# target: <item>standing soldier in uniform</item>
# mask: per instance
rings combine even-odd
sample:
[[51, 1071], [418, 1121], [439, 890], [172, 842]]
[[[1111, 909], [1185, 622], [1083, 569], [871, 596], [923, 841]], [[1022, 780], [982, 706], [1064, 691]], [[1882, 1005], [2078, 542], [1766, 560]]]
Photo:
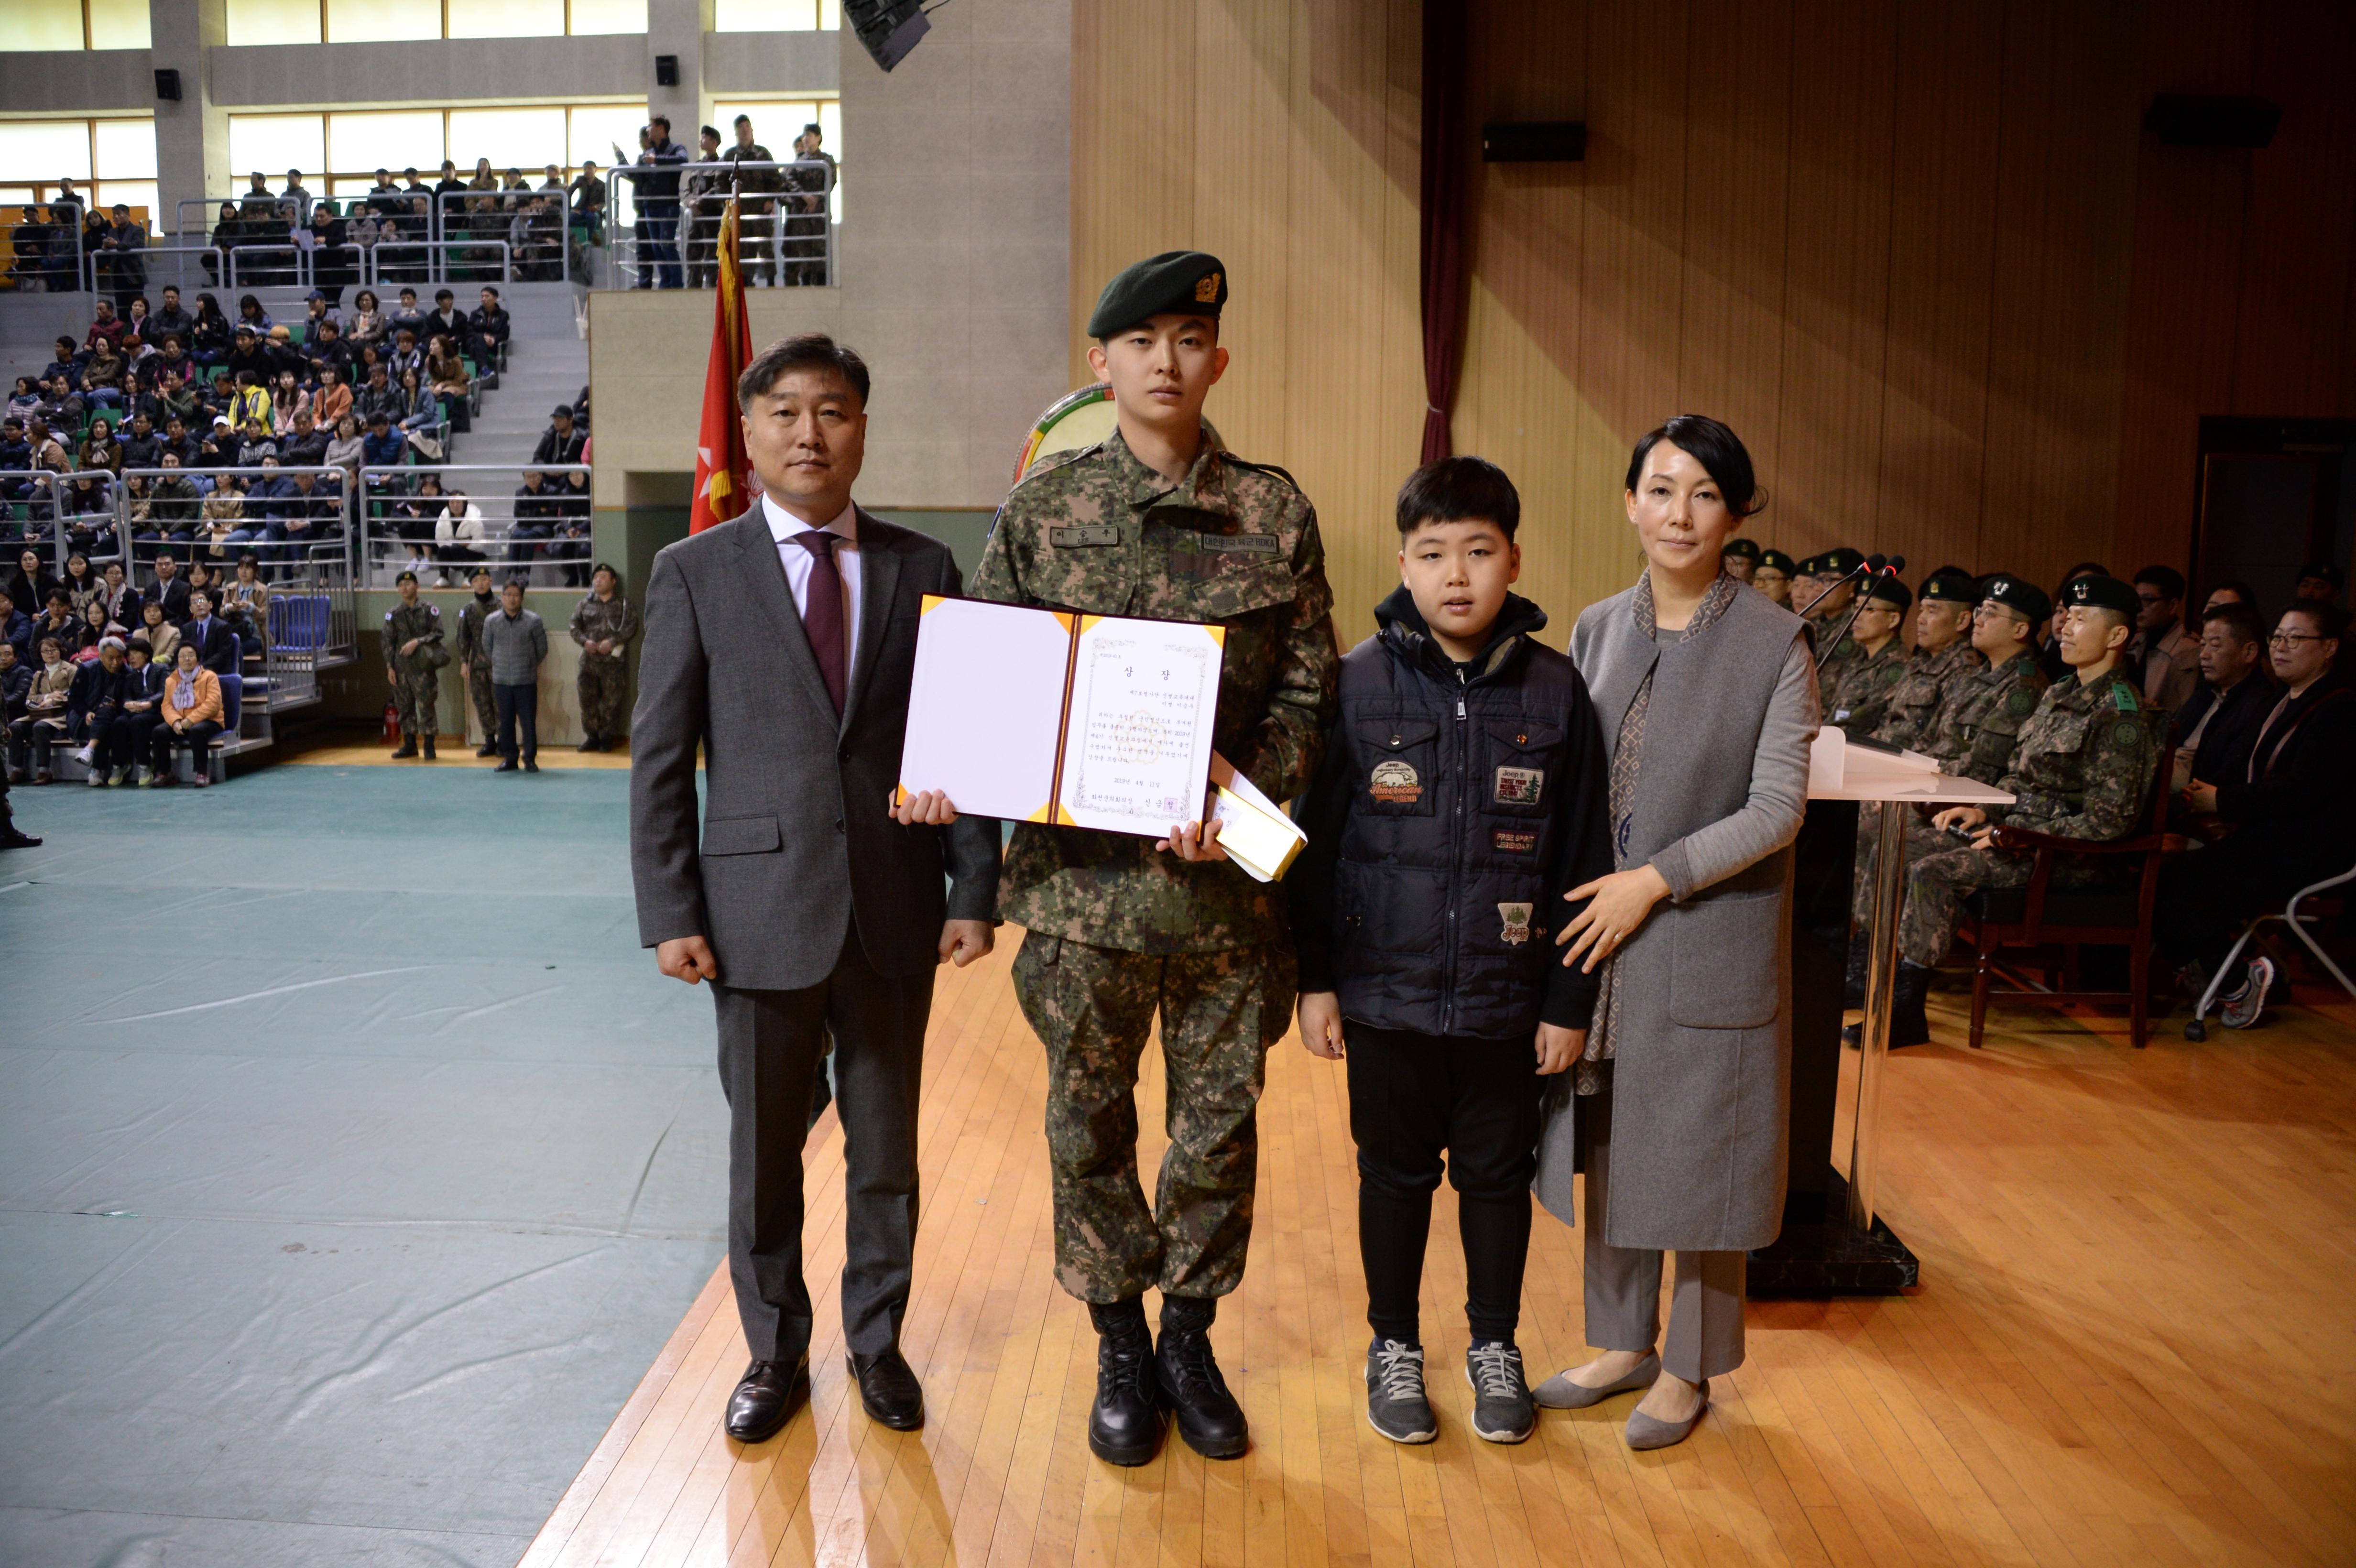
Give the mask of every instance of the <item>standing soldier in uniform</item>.
[[[784, 171], [776, 167], [771, 151], [755, 140], [750, 116], [740, 112], [733, 122], [734, 142], [719, 157], [735, 166], [731, 172], [740, 197], [739, 260], [745, 282], [767, 287], [773, 281], [773, 259], [776, 253], [774, 204], [766, 194], [785, 188]], [[744, 167], [748, 163], [766, 166]]]
[[1857, 610], [1850, 636], [1840, 645], [1849, 653], [1837, 685], [1826, 690], [1825, 722], [1837, 724], [1851, 734], [1871, 738], [1876, 733], [1909, 667], [1908, 650], [1899, 634], [1913, 595], [1895, 576], [1877, 575], [1866, 589], [1865, 603]]
[[[1890, 1043], [1921, 1044], [1930, 1038], [1924, 1003], [1930, 972], [1948, 953], [1963, 899], [1976, 888], [2023, 886], [2033, 868], [2033, 855], [2002, 847], [1998, 837], [2008, 827], [2094, 842], [2115, 840], [2133, 831], [2149, 801], [2164, 716], [2151, 709], [2121, 659], [2140, 606], [2132, 587], [2111, 577], [2089, 575], [2070, 582], [2056, 625], [2059, 645], [2073, 674], [2050, 688], [2019, 736], [2008, 767], [1997, 786], [2018, 798], [2008, 807], [1949, 806], [1932, 817], [1934, 829], [1970, 836], [1968, 843], [1926, 855], [1908, 865]], [[2053, 869], [2057, 883], [2082, 885], [2094, 879], [2094, 869], [2064, 857]]]
[[[1238, 1286], [1251, 1229], [1265, 1051], [1287, 1030], [1297, 979], [1280, 889], [1253, 881], [1217, 848], [1215, 828], [1174, 824], [1164, 840], [1025, 824], [1015, 827], [1001, 886], [1002, 914], [1028, 929], [1012, 971], [1019, 1001], [1050, 1057], [1047, 1117], [1058, 1284], [1088, 1305], [1101, 1344], [1089, 1446], [1110, 1463], [1139, 1466], [1153, 1456], [1167, 1407], [1187, 1443], [1207, 1457], [1237, 1457], [1248, 1447], [1247, 1423], [1215, 1364], [1208, 1337], [1217, 1298]], [[1228, 291], [1222, 263], [1203, 252], [1168, 252], [1133, 265], [1106, 286], [1088, 324], [1091, 368], [1113, 388], [1118, 433], [1018, 485], [1001, 511], [970, 589], [976, 598], [1093, 613], [1210, 622], [1226, 629], [1215, 746], [1273, 800], [1286, 800], [1308, 787], [1335, 699], [1338, 660], [1316, 515], [1289, 475], [1216, 449], [1205, 439], [1202, 403], [1228, 361], [1217, 328]], [[1137, 1172], [1134, 1089], [1142, 1049], [1159, 1011], [1172, 1139], [1150, 1208]], [[1160, 1345], [1150, 1337], [1141, 1296], [1155, 1286], [1162, 1293]]]
[[628, 645], [640, 630], [637, 613], [620, 591], [619, 575], [612, 566], [600, 562], [593, 570], [592, 589], [577, 607], [570, 624], [570, 635], [582, 650], [577, 682], [584, 736], [576, 750], [583, 752], [610, 751], [625, 709]]
[[420, 598], [416, 572], [403, 570], [395, 580], [401, 602], [386, 613], [382, 637], [389, 680], [393, 688], [402, 738], [401, 747], [391, 754], [396, 759], [416, 757], [422, 745], [424, 760], [435, 760], [438, 672], [447, 655], [436, 663], [425, 650], [441, 646], [444, 635], [438, 607]]
[[458, 663], [467, 695], [484, 737], [476, 753], [479, 759], [496, 755], [498, 726], [493, 694], [489, 657], [482, 641], [486, 619], [500, 608], [491, 587], [492, 574], [487, 564], [477, 564], [470, 578], [473, 598], [460, 612]]
[[[1941, 731], [1944, 710], [1984, 664], [1968, 635], [1977, 584], [1968, 575], [1944, 569], [1924, 581], [1916, 605], [1916, 645], [1890, 695], [1872, 738], [1902, 748], [1923, 751]], [[1853, 881], [1852, 930], [1844, 1006], [1862, 1007], [1868, 959], [1867, 933], [1877, 865], [1881, 804], [1861, 803]], [[1930, 852], [1912, 839], [1918, 820], [1909, 820], [1910, 854]]]

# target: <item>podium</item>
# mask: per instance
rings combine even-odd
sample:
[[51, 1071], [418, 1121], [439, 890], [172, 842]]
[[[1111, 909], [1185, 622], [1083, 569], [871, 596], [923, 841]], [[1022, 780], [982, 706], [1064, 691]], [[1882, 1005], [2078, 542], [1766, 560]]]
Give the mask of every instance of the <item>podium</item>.
[[[1827, 723], [1812, 749], [1807, 810], [1796, 850], [1791, 944], [1793, 997], [1789, 1164], [1783, 1227], [1775, 1243], [1749, 1253], [1748, 1295], [1756, 1298], [1895, 1294], [1920, 1283], [1920, 1263], [1876, 1213], [1881, 1083], [1887, 1056], [1904, 876], [1906, 808], [1919, 805], [2003, 805], [2014, 796], [1974, 780], [1941, 773], [1929, 757], [1850, 738]], [[1840, 1079], [1842, 1009], [1850, 896], [1860, 804], [1882, 803], [1869, 936], [1869, 955], [1860, 1057], [1854, 1097], [1848, 1176], [1830, 1163]]]

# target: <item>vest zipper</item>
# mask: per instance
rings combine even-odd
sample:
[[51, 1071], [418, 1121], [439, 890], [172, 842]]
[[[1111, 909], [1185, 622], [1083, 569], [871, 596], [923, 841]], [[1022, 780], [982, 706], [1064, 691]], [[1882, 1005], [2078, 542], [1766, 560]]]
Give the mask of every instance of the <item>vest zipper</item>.
[[1451, 839], [1453, 846], [1445, 915], [1445, 950], [1443, 957], [1443, 998], [1440, 1033], [1451, 1034], [1456, 1008], [1456, 960], [1458, 949], [1458, 899], [1462, 885], [1464, 805], [1470, 785], [1469, 763], [1466, 743], [1466, 679], [1461, 664], [1456, 670], [1460, 688], [1456, 703], [1456, 786], [1451, 793]]

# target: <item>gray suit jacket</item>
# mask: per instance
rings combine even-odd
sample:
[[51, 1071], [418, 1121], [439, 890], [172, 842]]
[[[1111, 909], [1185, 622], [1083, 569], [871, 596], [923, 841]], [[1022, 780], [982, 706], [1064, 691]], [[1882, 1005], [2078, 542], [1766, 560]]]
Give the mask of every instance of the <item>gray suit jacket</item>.
[[[631, 723], [631, 852], [641, 944], [701, 933], [712, 944], [723, 983], [740, 988], [794, 989], [816, 984], [830, 975], [852, 924], [869, 961], [886, 976], [932, 970], [944, 918], [994, 919], [1001, 829], [993, 818], [964, 818], [947, 828], [899, 827], [887, 813], [901, 753], [922, 594], [958, 594], [961, 578], [947, 546], [859, 511], [862, 576], [859, 641], [844, 713], [838, 723], [760, 507], [665, 549], [657, 555], [648, 589], [638, 695]], [[706, 812], [699, 844], [696, 777], [699, 746], [704, 757]]]

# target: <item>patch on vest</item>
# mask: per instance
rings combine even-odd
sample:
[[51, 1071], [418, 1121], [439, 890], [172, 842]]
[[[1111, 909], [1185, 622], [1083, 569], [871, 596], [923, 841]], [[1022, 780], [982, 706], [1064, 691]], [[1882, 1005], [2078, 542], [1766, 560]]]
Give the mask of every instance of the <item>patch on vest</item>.
[[1205, 552], [1279, 554], [1280, 541], [1275, 534], [1248, 534], [1227, 535], [1205, 534], [1200, 537], [1200, 549]]
[[1117, 546], [1120, 541], [1119, 528], [1113, 525], [1074, 525], [1051, 528], [1050, 534], [1052, 544], [1057, 548]]
[[1413, 805], [1419, 802], [1423, 790], [1419, 776], [1412, 764], [1398, 759], [1387, 759], [1375, 765], [1370, 776], [1370, 793], [1376, 800], [1390, 804]]
[[1501, 941], [1507, 945], [1518, 945], [1530, 940], [1534, 905], [1528, 902], [1501, 902], [1497, 906], [1501, 918]]
[[1535, 853], [1538, 835], [1534, 831], [1499, 828], [1493, 831], [1493, 848], [1498, 851], [1510, 854], [1524, 855]]
[[1533, 805], [1539, 804], [1545, 774], [1543, 770], [1506, 766], [1496, 769], [1494, 797], [1496, 804]]
[[2016, 687], [2008, 696], [2006, 700], [2007, 711], [2015, 717], [2025, 717], [2035, 710], [2039, 700], [2038, 694], [2025, 687]]

